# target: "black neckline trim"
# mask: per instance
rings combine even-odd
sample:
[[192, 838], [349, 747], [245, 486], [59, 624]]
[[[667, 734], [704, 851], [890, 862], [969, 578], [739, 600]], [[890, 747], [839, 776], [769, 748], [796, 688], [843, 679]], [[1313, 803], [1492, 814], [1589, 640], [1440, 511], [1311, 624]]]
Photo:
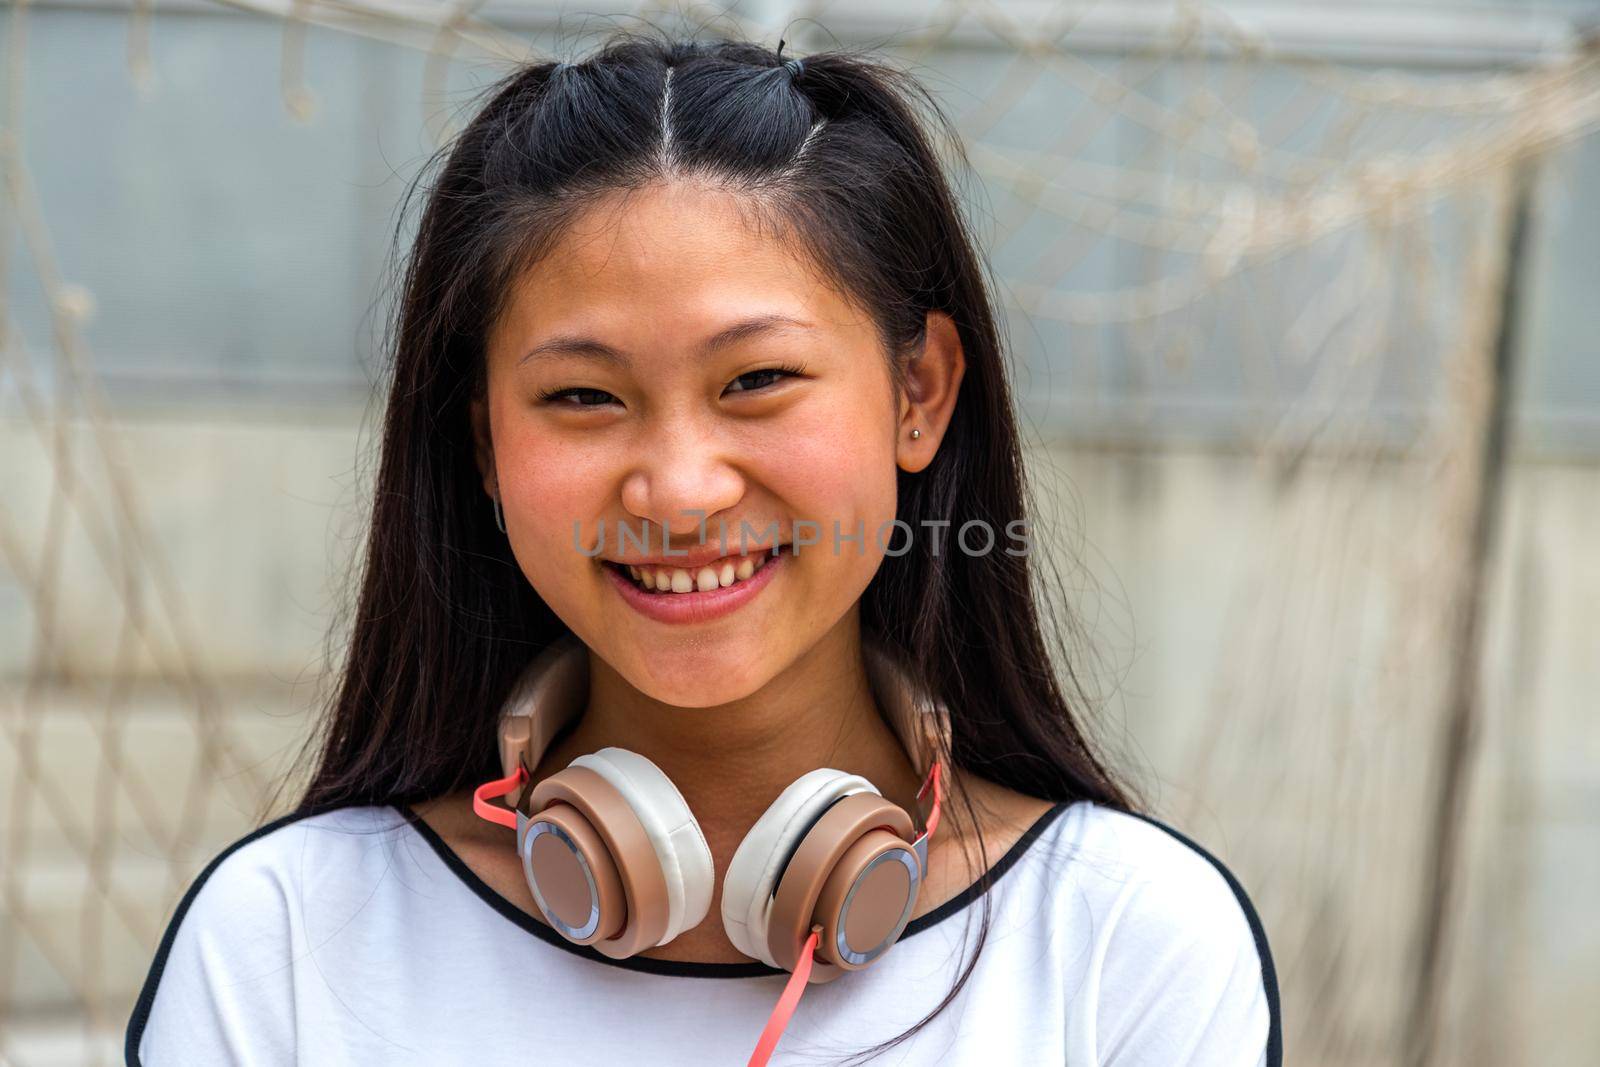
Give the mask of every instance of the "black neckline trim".
[[[470, 890], [502, 916], [547, 943], [582, 958], [643, 973], [675, 977], [722, 978], [764, 977], [789, 973], [760, 962], [720, 963], [666, 960], [636, 956], [616, 960], [589, 946], [573, 944], [502, 896], [475, 874], [424, 819], [420, 818], [403, 803], [390, 804], [424, 838], [443, 862]], [[1073, 803], [1061, 800], [1041, 814], [985, 874], [953, 898], [908, 923], [899, 940], [903, 940], [948, 919], [974, 902], [1018, 861], [1032, 843]]]

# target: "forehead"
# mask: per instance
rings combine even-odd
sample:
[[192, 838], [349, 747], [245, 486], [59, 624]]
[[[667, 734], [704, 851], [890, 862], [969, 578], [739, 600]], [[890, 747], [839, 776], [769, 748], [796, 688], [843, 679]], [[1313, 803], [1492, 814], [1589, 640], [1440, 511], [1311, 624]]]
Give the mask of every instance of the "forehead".
[[836, 334], [871, 333], [870, 317], [840, 293], [797, 245], [758, 225], [751, 209], [732, 192], [681, 181], [609, 196], [579, 214], [540, 260], [514, 280], [490, 346], [523, 347], [553, 333], [577, 331], [609, 335], [620, 345], [704, 337], [735, 320], [761, 314], [780, 314], [815, 323], [820, 330]]

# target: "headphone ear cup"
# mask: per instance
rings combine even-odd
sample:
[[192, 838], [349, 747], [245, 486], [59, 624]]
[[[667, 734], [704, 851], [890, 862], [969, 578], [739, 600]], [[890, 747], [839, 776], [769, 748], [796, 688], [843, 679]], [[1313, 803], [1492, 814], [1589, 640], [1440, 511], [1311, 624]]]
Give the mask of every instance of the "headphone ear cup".
[[732, 857], [723, 880], [721, 911], [725, 930], [735, 949], [774, 968], [778, 966], [768, 949], [768, 926], [775, 892], [791, 857], [805, 836], [829, 808], [843, 798], [858, 793], [878, 794], [876, 789], [866, 778], [833, 769], [823, 768], [807, 773], [784, 790], [749, 830]]
[[584, 813], [571, 804], [556, 802], [539, 811], [519, 840], [519, 853], [527, 882], [542, 913], [553, 928], [573, 943], [588, 944], [614, 936], [622, 930], [628, 915], [625, 890], [609, 848]]
[[875, 793], [848, 796], [828, 809], [804, 837], [780, 879], [768, 920], [767, 952], [779, 968], [794, 970], [811, 927], [823, 927], [809, 981], [825, 982], [866, 965], [887, 951], [903, 932], [920, 890], [922, 871], [911, 842], [914, 825], [910, 816], [901, 808]]
[[625, 749], [609, 747], [575, 758], [569, 766], [591, 769], [619, 791], [632, 807], [654, 850], [665, 882], [667, 901], [667, 927], [658, 944], [664, 944], [703, 921], [710, 909], [715, 883], [714, 862], [702, 831], [682, 795], [666, 774], [647, 758]]
[[[865, 832], [850, 845], [828, 871], [811, 911], [811, 920], [823, 927], [817, 951], [826, 961], [842, 970], [859, 970], [888, 951], [904, 931], [919, 894], [923, 874], [916, 854], [904, 838], [878, 826]], [[773, 921], [775, 927], [784, 922], [781, 915]]]
[[[669, 898], [667, 877], [633, 800], [593, 768], [574, 764], [540, 781], [528, 795], [528, 813], [518, 812], [517, 843], [529, 884], [553, 928], [569, 939], [591, 944], [598, 951], [612, 958], [625, 958], [662, 943], [669, 926]], [[593, 909], [606, 912], [598, 875], [609, 863], [622, 887], [623, 903], [620, 922], [602, 913], [600, 940], [576, 937], [550, 914], [557, 895], [579, 888], [570, 866], [564, 871], [553, 847], [560, 844], [581, 857], [581, 867], [597, 878], [585, 887]], [[599, 846], [588, 845], [563, 822], [564, 815], [575, 809], [598, 839]], [[581, 902], [568, 901], [564, 909], [569, 916], [581, 913]], [[564, 837], [554, 832], [554, 827], [570, 831]]]

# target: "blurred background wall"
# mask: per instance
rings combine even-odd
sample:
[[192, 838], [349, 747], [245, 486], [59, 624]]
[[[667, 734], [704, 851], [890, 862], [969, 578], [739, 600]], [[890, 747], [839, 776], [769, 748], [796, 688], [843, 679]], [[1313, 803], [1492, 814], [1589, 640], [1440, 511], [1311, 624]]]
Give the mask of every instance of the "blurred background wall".
[[341, 596], [361, 533], [381, 389], [387, 258], [401, 192], [480, 87], [521, 59], [578, 53], [609, 25], [720, 29], [806, 52], [872, 43], [921, 75], [959, 125], [970, 165], [956, 172], [1002, 300], [1042, 530], [1087, 639], [1078, 668], [1095, 685], [1102, 733], [1159, 813], [1211, 847], [1251, 890], [1278, 960], [1290, 1063], [1335, 1065], [1600, 1064], [1600, 721], [1600, 137], [1600, 64], [1594, 4], [1275, 2], [1236, 3], [824, 2], [582, 9], [556, 3], [42, 0], [0, 12], [0, 970], [0, 1063], [114, 1063], [133, 998], [180, 893], [209, 858], [295, 795], [271, 801], [339, 655]]

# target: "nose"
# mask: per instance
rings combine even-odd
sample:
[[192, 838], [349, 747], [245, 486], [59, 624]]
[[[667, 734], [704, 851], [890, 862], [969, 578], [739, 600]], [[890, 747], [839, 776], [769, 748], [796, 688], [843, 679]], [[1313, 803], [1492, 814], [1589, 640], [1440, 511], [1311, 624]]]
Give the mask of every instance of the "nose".
[[[629, 514], [665, 530], [673, 548], [696, 545], [704, 522], [706, 540], [717, 540], [716, 516], [738, 503], [745, 490], [745, 479], [726, 454], [727, 437], [691, 420], [682, 419], [663, 424], [640, 440], [638, 454], [622, 483], [622, 504]], [[663, 534], [650, 527], [651, 544], [656, 546]]]

